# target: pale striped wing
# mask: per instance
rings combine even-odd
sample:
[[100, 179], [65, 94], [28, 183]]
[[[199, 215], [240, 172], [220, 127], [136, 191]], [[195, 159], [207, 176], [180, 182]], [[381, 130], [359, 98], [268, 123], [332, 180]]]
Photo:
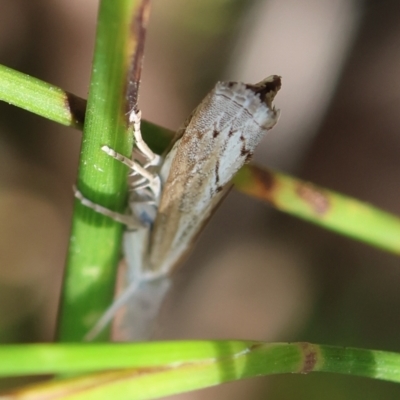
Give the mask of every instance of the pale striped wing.
[[145, 265], [148, 270], [168, 273], [189, 249], [193, 241], [222, 198], [229, 182], [242, 165], [250, 159], [254, 151], [266, 132], [274, 126], [278, 120], [279, 112], [272, 106], [272, 102], [281, 85], [279, 76], [271, 76], [257, 85], [247, 85], [242, 83], [224, 82], [218, 83], [197, 108], [182, 135], [166, 158], [161, 174], [165, 181], [159, 208], [150, 238], [148, 257]]

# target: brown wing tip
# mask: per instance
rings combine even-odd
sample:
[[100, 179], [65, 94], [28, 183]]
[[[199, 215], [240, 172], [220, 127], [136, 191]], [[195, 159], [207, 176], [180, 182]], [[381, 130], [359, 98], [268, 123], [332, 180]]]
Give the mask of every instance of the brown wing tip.
[[277, 75], [272, 75], [258, 83], [253, 85], [252, 84], [248, 84], [245, 86], [255, 92], [267, 106], [272, 109], [272, 103], [276, 95], [280, 89], [282, 84], [281, 83], [281, 77]]

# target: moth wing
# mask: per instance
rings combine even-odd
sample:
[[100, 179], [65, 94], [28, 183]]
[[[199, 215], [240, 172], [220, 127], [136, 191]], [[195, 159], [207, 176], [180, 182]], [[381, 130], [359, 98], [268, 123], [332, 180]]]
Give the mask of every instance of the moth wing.
[[255, 85], [247, 85], [240, 83], [218, 83], [198, 107], [192, 116], [179, 140], [176, 141], [172, 150], [173, 154], [166, 162], [168, 173], [149, 245], [149, 258], [145, 267], [154, 271], [169, 272], [188, 250], [210, 216], [225, 194], [227, 185], [241, 166], [250, 159], [255, 149], [267, 130], [271, 129], [277, 121], [279, 114], [271, 105], [272, 99], [280, 87], [280, 78], [275, 76]]

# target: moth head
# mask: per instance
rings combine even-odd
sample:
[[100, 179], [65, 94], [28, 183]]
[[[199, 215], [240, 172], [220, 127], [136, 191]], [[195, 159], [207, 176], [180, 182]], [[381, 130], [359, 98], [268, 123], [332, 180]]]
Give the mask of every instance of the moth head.
[[246, 84], [246, 88], [250, 89], [260, 97], [261, 101], [265, 103], [269, 109], [274, 109], [272, 103], [276, 95], [281, 87], [281, 77], [276, 75], [271, 75], [260, 82], [256, 84]]

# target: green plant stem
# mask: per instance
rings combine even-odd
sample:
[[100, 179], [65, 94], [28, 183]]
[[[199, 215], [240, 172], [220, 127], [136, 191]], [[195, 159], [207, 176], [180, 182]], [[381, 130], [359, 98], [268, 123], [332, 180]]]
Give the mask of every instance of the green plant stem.
[[[102, 0], [100, 4], [92, 74], [85, 121], [77, 186], [84, 196], [96, 203], [119, 212], [124, 212], [127, 190], [126, 167], [112, 159], [100, 150], [103, 145], [107, 145], [130, 158], [133, 143], [131, 133], [128, 129], [127, 113], [128, 107], [126, 95], [132, 55], [134, 48], [131, 37], [131, 24], [136, 11], [142, 6], [142, 0]], [[75, 200], [73, 222], [67, 261], [58, 332], [60, 341], [80, 341], [99, 318], [112, 301], [123, 226], [99, 214]], [[105, 340], [109, 332], [104, 332], [97, 340]]]
[[[79, 97], [69, 93], [56, 86], [17, 71], [0, 64], [0, 100], [31, 112], [54, 122], [70, 127], [82, 130], [86, 113], [87, 101]], [[142, 120], [142, 128], [146, 141], [153, 150], [160, 154], [165, 150], [171, 140], [174, 133], [166, 129]]]
[[321, 226], [325, 228], [395, 254], [400, 255], [400, 218], [394, 215], [379, 209], [369, 204], [341, 194], [289, 176], [279, 172], [253, 165], [247, 165], [238, 172], [233, 181], [237, 190], [253, 197], [258, 198], [271, 204], [277, 209]]
[[[269, 203], [277, 209], [328, 229], [395, 254], [400, 254], [400, 218], [369, 204], [333, 191], [323, 188], [276, 171], [254, 165], [245, 165], [233, 179], [236, 189], [252, 197], [258, 198]], [[82, 98], [70, 104], [68, 108], [64, 110], [65, 100], [69, 95], [58, 88], [38, 80], [0, 66], [0, 89], [5, 85], [11, 91], [0, 90], [0, 99], [30, 110], [51, 120], [71, 126], [80, 126], [73, 123], [80, 116], [84, 115], [85, 109], [85, 102]], [[173, 135], [170, 131], [147, 122], [143, 120], [142, 129], [145, 140], [153, 150], [160, 154], [167, 146]], [[37, 105], [54, 102], [54, 111], [46, 113], [46, 107], [33, 109], [26, 106], [22, 92]], [[28, 85], [21, 85], [26, 80], [30, 81]], [[14, 83], [14, 73], [16, 78]]]
[[68, 399], [150, 399], [207, 387], [235, 380], [280, 373], [291, 373], [330, 372], [355, 375], [380, 379], [396, 382], [400, 382], [400, 354], [352, 348], [344, 348], [306, 343], [268, 343], [245, 341], [192, 341], [190, 342], [171, 342], [124, 344], [64, 345], [32, 345], [0, 347], [0, 357], [3, 361], [0, 366], [0, 375], [23, 373], [37, 374], [94, 371], [104, 371], [99, 373], [32, 386], [9, 394], [9, 399], [30, 399], [37, 398]]
[[[254, 165], [245, 165], [233, 179], [236, 189], [252, 197], [258, 198], [269, 203], [277, 209], [328, 229], [395, 254], [400, 254], [400, 218], [369, 204], [333, 191], [323, 188], [276, 171]], [[83, 116], [85, 112], [85, 101], [78, 98], [65, 109], [65, 99], [74, 97], [53, 86], [4, 67], [0, 67], [0, 88], [7, 87], [10, 91], [0, 89], [0, 100], [4, 100], [55, 121], [70, 126], [79, 126], [77, 116]], [[153, 150], [160, 154], [165, 150], [174, 133], [143, 120], [142, 129], [145, 140]], [[26, 97], [39, 106], [34, 109], [28, 108], [23, 100]], [[39, 105], [54, 102], [54, 110], [46, 113], [46, 107], [40, 108]], [[23, 84], [26, 79], [30, 84]], [[26, 93], [25, 97], [20, 93]]]
[[1, 100], [61, 124], [72, 127], [82, 128], [83, 119], [85, 113], [86, 101], [55, 86], [2, 65], [0, 65], [0, 100]]

